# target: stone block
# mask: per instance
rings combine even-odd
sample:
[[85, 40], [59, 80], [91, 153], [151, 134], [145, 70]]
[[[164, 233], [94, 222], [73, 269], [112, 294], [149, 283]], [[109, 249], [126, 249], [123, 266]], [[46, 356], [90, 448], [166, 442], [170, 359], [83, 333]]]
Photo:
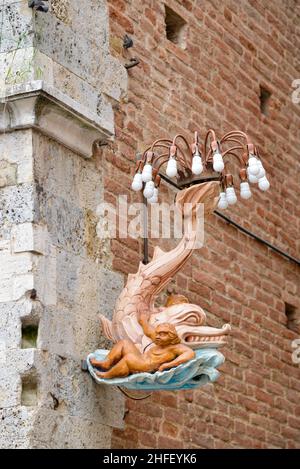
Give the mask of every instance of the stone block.
[[39, 348], [56, 354], [80, 359], [86, 356], [89, 352], [97, 347], [99, 342], [100, 328], [98, 321], [83, 317], [76, 308], [68, 309], [62, 306], [46, 308], [40, 322], [39, 329], [40, 333]]
[[83, 254], [84, 250], [85, 233], [84, 228], [84, 212], [75, 205], [58, 195], [54, 196], [54, 194], [44, 194], [40, 199], [41, 204], [40, 209], [41, 221], [48, 224], [47, 225], [51, 243], [55, 245], [78, 254]]
[[1, 111], [0, 130], [5, 131], [11, 131], [15, 129], [22, 129], [33, 126], [44, 134], [60, 142], [66, 147], [86, 158], [90, 158], [92, 154], [92, 147], [95, 140], [107, 140], [114, 132], [113, 120], [107, 118], [107, 115], [98, 114], [96, 109], [79, 103], [58, 89], [41, 80], [35, 80], [29, 77], [27, 82], [12, 82], [11, 86], [6, 86], [0, 98]]
[[12, 251], [15, 253], [31, 252], [45, 255], [49, 249], [48, 244], [48, 233], [46, 227], [30, 223], [26, 223], [15, 225], [12, 229], [11, 235]]
[[14, 302], [0, 303], [0, 329], [1, 355], [3, 364], [6, 364], [6, 358], [4, 359], [5, 354], [5, 358], [7, 349], [16, 349], [20, 347], [21, 341], [21, 322], [20, 318], [22, 309], [22, 305]]
[[21, 401], [20, 402], [21, 390], [21, 380], [19, 375], [15, 373], [8, 373], [0, 367], [0, 409], [12, 407], [20, 405]]
[[0, 440], [0, 449], [21, 449], [30, 448], [30, 434], [34, 421], [34, 417], [35, 411], [24, 407], [10, 407], [12, 408], [0, 409], [0, 419], [1, 423]]
[[[110, 248], [97, 239], [97, 207], [103, 200], [102, 169], [97, 158], [91, 158], [94, 140], [109, 140], [114, 133], [113, 101], [120, 100], [127, 85], [127, 73], [123, 65], [110, 56], [108, 10], [106, 0], [89, 0], [83, 9], [80, 0], [51, 0], [48, 15], [33, 13], [26, 1], [4, 0], [0, 6], [5, 34], [2, 38], [0, 60], [0, 129], [2, 133], [0, 141], [0, 406], [0, 448], [110, 448], [112, 427], [123, 427], [124, 397], [120, 392], [95, 384], [89, 375], [81, 370], [80, 362], [91, 351], [102, 345], [98, 312], [111, 317], [115, 302], [123, 286], [123, 277], [102, 267], [110, 265]], [[36, 342], [25, 341], [24, 327], [36, 325]], [[90, 25], [82, 36], [82, 27], [85, 23]]]
[[65, 357], [46, 352], [35, 352], [34, 366], [38, 373], [39, 385], [39, 406], [43, 408], [52, 408], [56, 410], [58, 414], [74, 416], [111, 426], [121, 427], [123, 425], [124, 403], [123, 395], [117, 390], [113, 390], [109, 387], [97, 385], [90, 377], [89, 375], [81, 370], [81, 359], [76, 360], [69, 357]]
[[75, 449], [110, 448], [110, 445], [112, 428], [96, 421], [81, 417], [62, 415], [55, 411], [47, 410], [40, 410], [36, 416], [30, 442], [30, 447], [35, 448]]
[[1, 94], [4, 94], [7, 86], [17, 85], [35, 79], [38, 72], [37, 66], [35, 62], [35, 51], [33, 47], [19, 47], [16, 43], [16, 50], [13, 49], [5, 54], [0, 54], [0, 68], [1, 72], [0, 77], [0, 86]]
[[21, 253], [16, 255], [12, 254], [7, 250], [1, 250], [0, 255], [1, 270], [0, 273], [0, 303], [18, 300], [24, 296], [28, 290], [32, 290], [34, 287], [34, 278], [32, 270], [33, 268], [33, 259], [31, 253]]
[[0, 160], [0, 188], [7, 186], [15, 185], [17, 182], [17, 169], [16, 165], [3, 160]]
[[29, 291], [33, 290], [35, 287], [35, 281], [34, 274], [32, 273], [22, 275], [18, 275], [13, 278], [12, 285], [12, 296], [11, 300], [18, 300], [25, 296], [25, 294]]
[[102, 268], [94, 262], [88, 259], [84, 259], [68, 252], [60, 251], [57, 257], [57, 290], [58, 300], [71, 307], [76, 309], [79, 313], [87, 317], [95, 318], [95, 314], [101, 313], [111, 318], [115, 302], [120, 293], [123, 286], [123, 279], [122, 275]]
[[38, 351], [35, 349], [19, 349], [15, 350], [11, 349], [7, 349], [6, 356], [6, 369], [7, 373], [11, 373], [15, 372], [23, 376], [27, 376], [31, 374], [36, 370], [38, 363]]
[[19, 184], [28, 183], [32, 183], [33, 181], [33, 161], [30, 157], [30, 159], [25, 159], [20, 161], [17, 167], [17, 183]]
[[57, 248], [49, 243], [46, 247], [48, 253], [44, 256], [40, 256], [36, 258], [35, 273], [35, 288], [37, 292], [38, 300], [45, 306], [56, 305], [57, 301], [57, 268], [58, 270], [57, 261]]
[[29, 47], [33, 44], [34, 36], [32, 33], [32, 10], [28, 8], [27, 2], [19, 0], [20, 1], [10, 1], [6, 0], [2, 2], [0, 8], [0, 14], [2, 26], [1, 37], [1, 52], [4, 53], [18, 49]]
[[16, 224], [28, 222], [32, 222], [34, 218], [35, 200], [35, 192], [32, 184], [22, 184], [22, 185], [6, 187], [0, 190], [0, 227], [5, 224], [10, 226]]
[[[8, 162], [12, 164], [16, 164], [18, 165], [24, 162], [32, 162], [33, 158], [32, 157], [33, 148], [32, 147], [32, 129], [27, 129], [25, 130], [19, 130], [18, 132], [8, 133], [1, 135], [0, 142], [0, 159]], [[26, 182], [18, 180], [18, 183]], [[32, 181], [25, 181], [30, 182]]]

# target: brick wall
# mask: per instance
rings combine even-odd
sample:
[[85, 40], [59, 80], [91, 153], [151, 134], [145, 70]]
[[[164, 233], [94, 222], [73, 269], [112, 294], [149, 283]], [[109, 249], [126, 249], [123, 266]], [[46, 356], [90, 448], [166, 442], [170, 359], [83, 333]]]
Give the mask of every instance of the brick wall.
[[[233, 1], [199, 0], [166, 1], [187, 23], [186, 47], [182, 48], [166, 39], [164, 2], [158, 0], [109, 0], [112, 53], [126, 62], [126, 55], [122, 49], [122, 38], [126, 32], [134, 38], [132, 53], [141, 60], [141, 65], [130, 70], [128, 96], [115, 108], [116, 128], [116, 143], [103, 155], [106, 173], [105, 190], [107, 201], [114, 202], [118, 194], [127, 194], [130, 201], [138, 201], [130, 189], [134, 166], [135, 154], [156, 138], [179, 132], [188, 134], [198, 128], [201, 135], [210, 127], [216, 128], [219, 136], [238, 127], [248, 132], [261, 150], [263, 162], [270, 177], [271, 189], [266, 194], [254, 189], [252, 199], [240, 202], [227, 213], [233, 219], [295, 257], [299, 257], [299, 168], [300, 106], [292, 103], [292, 81], [300, 77], [300, 11], [298, 2], [291, 0], [268, 2], [264, 0]], [[285, 448], [300, 448], [300, 366], [292, 362], [291, 342], [300, 335], [288, 329], [285, 311], [285, 302], [300, 309], [299, 293], [300, 281], [299, 267], [228, 225], [214, 215], [206, 222], [206, 243], [203, 249], [195, 253], [187, 265], [176, 277], [173, 288], [207, 311], [209, 325], [219, 326], [228, 321], [233, 325], [233, 332], [229, 345], [223, 349], [226, 359], [219, 382], [194, 391], [154, 393], [148, 400], [138, 402], [128, 399], [124, 430], [115, 430], [114, 448], [227, 448], [231, 447], [260, 448], [272, 447]], [[142, 243], [131, 239], [112, 241], [113, 269], [122, 273], [135, 272], [142, 255]], [[268, 116], [261, 113], [259, 100], [261, 86], [271, 93]], [[167, 201], [174, 196], [172, 189], [164, 187], [162, 198]], [[170, 243], [159, 241], [160, 247], [167, 248]]]

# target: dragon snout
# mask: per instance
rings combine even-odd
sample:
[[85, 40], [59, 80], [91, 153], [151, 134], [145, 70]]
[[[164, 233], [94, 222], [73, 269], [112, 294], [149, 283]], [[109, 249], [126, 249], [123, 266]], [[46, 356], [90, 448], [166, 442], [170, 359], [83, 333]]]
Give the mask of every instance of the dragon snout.
[[180, 336], [182, 341], [194, 349], [206, 347], [221, 347], [227, 343], [227, 337], [231, 330], [231, 326], [229, 324], [225, 324], [222, 328], [219, 329], [206, 326], [200, 326], [197, 328], [187, 327], [181, 328], [177, 328], [179, 336]]

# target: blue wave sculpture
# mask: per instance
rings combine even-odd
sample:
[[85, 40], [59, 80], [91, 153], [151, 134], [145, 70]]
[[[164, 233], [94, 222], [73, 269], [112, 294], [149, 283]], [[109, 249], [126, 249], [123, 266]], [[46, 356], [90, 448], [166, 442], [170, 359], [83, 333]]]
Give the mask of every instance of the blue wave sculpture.
[[120, 386], [132, 390], [172, 390], [191, 389], [202, 386], [208, 383], [216, 381], [220, 375], [216, 368], [224, 363], [224, 357], [220, 352], [213, 348], [204, 348], [195, 351], [196, 357], [189, 361], [172, 369], [161, 372], [147, 373], [146, 372], [133, 374], [123, 378], [104, 379], [100, 378], [96, 375], [96, 369], [91, 365], [90, 360], [92, 358], [103, 361], [109, 352], [108, 350], [100, 349], [90, 354], [87, 358], [88, 369], [91, 375], [97, 383], [116, 386]]

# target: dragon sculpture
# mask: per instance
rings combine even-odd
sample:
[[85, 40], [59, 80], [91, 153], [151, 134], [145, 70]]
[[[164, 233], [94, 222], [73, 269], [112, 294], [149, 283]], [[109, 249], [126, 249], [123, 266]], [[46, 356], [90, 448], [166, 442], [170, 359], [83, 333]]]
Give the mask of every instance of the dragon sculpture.
[[[123, 339], [130, 339], [142, 353], [152, 341], [145, 334], [137, 319], [139, 313], [147, 313], [150, 324], [155, 325], [167, 322], [174, 325], [182, 342], [194, 350], [204, 348], [217, 348], [223, 346], [230, 331], [230, 325], [226, 324], [221, 329], [205, 326], [206, 316], [202, 308], [196, 305], [188, 303], [187, 299], [180, 295], [170, 298], [165, 307], [156, 308], [154, 304], [157, 296], [187, 261], [195, 248], [197, 239], [196, 224], [196, 212], [201, 202], [204, 206], [204, 216], [209, 215], [215, 209], [219, 196], [219, 182], [213, 181], [192, 186], [179, 192], [176, 198], [176, 206], [181, 212], [185, 222], [185, 229], [182, 239], [175, 248], [167, 252], [162, 251], [159, 247], [155, 248], [152, 261], [146, 265], [140, 263], [137, 273], [128, 275], [127, 282], [116, 303], [112, 321], [101, 315], [100, 317], [104, 335], [115, 343]], [[187, 214], [184, 205], [188, 203], [189, 210]]]

